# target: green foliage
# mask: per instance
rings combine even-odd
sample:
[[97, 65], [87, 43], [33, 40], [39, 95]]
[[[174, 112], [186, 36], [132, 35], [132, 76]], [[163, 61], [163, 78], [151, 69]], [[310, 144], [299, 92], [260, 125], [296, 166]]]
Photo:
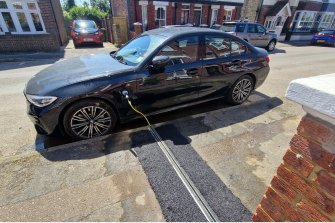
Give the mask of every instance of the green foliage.
[[[101, 22], [100, 21], [107, 16], [107, 13], [104, 12], [95, 8], [81, 7], [76, 6], [72, 8], [71, 8], [69, 12], [68, 13], [69, 18], [71, 18], [71, 20], [80, 19], [89, 20], [93, 20], [98, 24], [96, 25], [100, 25]], [[65, 17], [65, 12], [64, 15]]]
[[76, 0], [63, 0], [62, 3], [63, 9], [66, 11], [68, 11], [72, 8], [76, 6], [75, 1]]
[[109, 0], [90, 0], [90, 5], [91, 3], [92, 8], [95, 8], [100, 10], [106, 13], [109, 13], [110, 11], [110, 4]]

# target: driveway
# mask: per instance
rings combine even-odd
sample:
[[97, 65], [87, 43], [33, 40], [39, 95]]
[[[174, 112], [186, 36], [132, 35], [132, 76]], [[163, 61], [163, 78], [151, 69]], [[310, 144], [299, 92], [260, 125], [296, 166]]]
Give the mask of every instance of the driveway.
[[[55, 62], [55, 58], [50, 60], [0, 63], [0, 111], [2, 115], [0, 119], [1, 140], [0, 155], [1, 176], [0, 191], [0, 220], [61, 221], [68, 220], [97, 221], [134, 221], [188, 220], [203, 220], [192, 215], [192, 204], [188, 210], [183, 209], [190, 200], [177, 182], [174, 186], [169, 186], [175, 175], [159, 152], [151, 147], [150, 135], [147, 134], [144, 121], [140, 120], [121, 127], [116, 134], [95, 140], [73, 142], [68, 139], [37, 136], [25, 113], [25, 101], [22, 91], [27, 80], [37, 72]], [[166, 114], [155, 116], [150, 118], [187, 173], [207, 200], [217, 200], [211, 205], [223, 220], [246, 220], [244, 219], [231, 219], [220, 212], [234, 208], [247, 217], [255, 210], [287, 148], [303, 113], [301, 107], [285, 99], [284, 95], [290, 81], [299, 78], [331, 73], [335, 70], [334, 58], [334, 48], [309, 46], [293, 46], [279, 42], [277, 50], [270, 55], [271, 72], [264, 85], [257, 90], [244, 105], [231, 107], [219, 100]], [[224, 200], [214, 199], [222, 194], [231, 201], [232, 206], [224, 206]], [[138, 141], [137, 137], [142, 134], [146, 142]], [[184, 216], [178, 216], [178, 210], [183, 210]], [[167, 131], [176, 133], [164, 135]], [[210, 193], [211, 189], [219, 194]], [[205, 185], [217, 185], [212, 188]], [[50, 149], [47, 154], [44, 149]]]

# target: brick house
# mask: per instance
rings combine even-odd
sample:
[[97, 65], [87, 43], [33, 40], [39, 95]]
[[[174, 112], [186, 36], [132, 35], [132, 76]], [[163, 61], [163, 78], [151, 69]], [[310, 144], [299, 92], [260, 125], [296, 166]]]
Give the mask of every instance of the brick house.
[[148, 30], [168, 25], [172, 25], [191, 24], [195, 26], [201, 26], [199, 25], [210, 27], [215, 24], [222, 24], [223, 21], [230, 21], [239, 19], [241, 9], [243, 4], [243, 0], [164, 0], [155, 1], [149, 0], [129, 0], [125, 1], [111, 0], [112, 12], [113, 16], [123, 16], [128, 18], [129, 29], [133, 30], [132, 24], [139, 21], [143, 26], [143, 30]]
[[[312, 35], [317, 32], [324, 29], [335, 29], [335, 0], [245, 0], [251, 5], [255, 7], [244, 7], [248, 12], [249, 20], [256, 21], [264, 25], [268, 30], [276, 32], [280, 37], [281, 40], [307, 40], [311, 39]], [[245, 13], [240, 17], [244, 18], [246, 13]]]
[[59, 0], [0, 0], [0, 52], [30, 51], [49, 50], [58, 50], [68, 39], [65, 28], [63, 14]]

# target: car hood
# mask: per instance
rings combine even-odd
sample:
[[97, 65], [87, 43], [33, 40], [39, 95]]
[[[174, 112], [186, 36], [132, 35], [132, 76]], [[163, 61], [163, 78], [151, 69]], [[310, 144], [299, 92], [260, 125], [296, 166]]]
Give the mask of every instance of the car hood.
[[97, 78], [105, 77], [128, 71], [133, 70], [133, 67], [125, 65], [114, 59], [108, 54], [99, 54], [95, 55], [88, 55], [70, 59], [58, 62], [43, 70], [38, 73], [30, 79], [26, 86], [25, 93], [35, 95], [46, 95], [54, 90], [76, 83], [86, 81]]

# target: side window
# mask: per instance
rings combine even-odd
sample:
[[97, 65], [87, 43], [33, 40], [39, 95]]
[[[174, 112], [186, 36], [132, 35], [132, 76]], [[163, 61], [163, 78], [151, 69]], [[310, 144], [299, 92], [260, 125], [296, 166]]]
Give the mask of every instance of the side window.
[[207, 35], [205, 38], [206, 43], [205, 44], [206, 49], [204, 57], [205, 60], [220, 58], [222, 58], [244, 54], [247, 52], [247, 47], [239, 41], [229, 38], [214, 36]]
[[169, 56], [171, 59], [171, 66], [172, 64], [185, 63], [190, 63], [199, 60], [199, 37], [195, 36], [191, 36], [189, 37], [185, 37], [177, 39], [171, 42], [162, 49], [157, 55], [158, 56]]
[[247, 32], [250, 33], [257, 33], [256, 25], [252, 24], [248, 24]]
[[206, 36], [206, 43], [205, 45], [206, 49], [204, 59], [214, 59], [219, 58], [226, 57], [230, 56], [230, 38], [226, 38], [213, 36]]
[[257, 25], [257, 29], [258, 33], [262, 33], [262, 34], [266, 32], [266, 29], [263, 27], [259, 25]]
[[237, 24], [236, 27], [236, 32], [244, 32], [246, 24]]
[[238, 41], [234, 40], [232, 40], [231, 43], [231, 56], [235, 56], [244, 54], [248, 51], [247, 50], [246, 46]]

